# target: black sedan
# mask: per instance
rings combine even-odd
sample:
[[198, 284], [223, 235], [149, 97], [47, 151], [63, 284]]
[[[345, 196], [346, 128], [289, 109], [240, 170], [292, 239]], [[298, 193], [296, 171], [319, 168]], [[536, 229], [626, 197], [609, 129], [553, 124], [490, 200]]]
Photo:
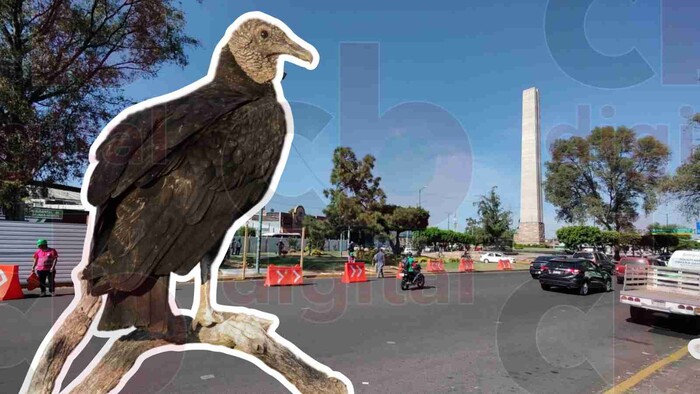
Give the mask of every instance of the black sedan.
[[542, 268], [547, 262], [553, 259], [564, 259], [568, 256], [566, 256], [544, 255], [536, 257], [534, 261], [530, 263], [529, 271], [533, 279], [539, 278]]
[[551, 287], [561, 287], [569, 289], [577, 289], [580, 295], [587, 295], [591, 289], [603, 289], [611, 292], [613, 288], [612, 277], [608, 272], [589, 260], [583, 259], [552, 259], [544, 266], [539, 278], [540, 283], [543, 290], [550, 290]]

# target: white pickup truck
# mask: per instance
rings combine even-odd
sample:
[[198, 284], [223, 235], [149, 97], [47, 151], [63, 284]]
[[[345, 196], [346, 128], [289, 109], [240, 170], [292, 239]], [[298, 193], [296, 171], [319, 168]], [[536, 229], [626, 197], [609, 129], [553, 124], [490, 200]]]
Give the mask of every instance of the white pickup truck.
[[700, 328], [700, 251], [677, 251], [670, 257], [667, 267], [650, 265], [627, 265], [624, 276], [624, 285], [620, 295], [620, 302], [630, 305], [631, 320], [636, 323], [647, 323], [652, 313], [659, 312], [669, 315], [681, 315], [692, 319], [694, 326]]

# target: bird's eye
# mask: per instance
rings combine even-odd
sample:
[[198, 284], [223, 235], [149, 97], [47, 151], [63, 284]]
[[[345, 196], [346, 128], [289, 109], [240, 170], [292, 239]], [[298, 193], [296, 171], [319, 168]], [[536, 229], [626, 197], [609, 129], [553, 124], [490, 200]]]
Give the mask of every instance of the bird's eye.
[[270, 33], [266, 30], [262, 30], [260, 33], [260, 36], [264, 39], [268, 38], [269, 34]]

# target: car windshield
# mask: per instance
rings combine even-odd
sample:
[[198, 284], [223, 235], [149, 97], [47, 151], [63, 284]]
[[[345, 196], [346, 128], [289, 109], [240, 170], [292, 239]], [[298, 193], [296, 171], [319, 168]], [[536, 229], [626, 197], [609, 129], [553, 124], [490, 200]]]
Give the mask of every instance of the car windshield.
[[591, 259], [595, 258], [594, 257], [593, 253], [584, 252], [584, 253], [579, 252], [574, 254], [573, 257], [578, 258]]
[[554, 260], [555, 261], [550, 261], [547, 263], [547, 267], [551, 269], [575, 269], [579, 267], [579, 263], [577, 262], [570, 262]]
[[539, 263], [543, 263], [547, 262], [553, 258], [552, 256], [538, 256], [534, 261], [534, 262]]

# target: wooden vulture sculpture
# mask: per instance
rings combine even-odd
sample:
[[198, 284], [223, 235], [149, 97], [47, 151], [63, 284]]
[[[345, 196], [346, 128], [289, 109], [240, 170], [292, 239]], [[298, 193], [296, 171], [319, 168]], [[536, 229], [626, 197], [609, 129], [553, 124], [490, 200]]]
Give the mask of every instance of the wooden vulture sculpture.
[[88, 202], [96, 207], [94, 229], [88, 264], [83, 272], [90, 294], [96, 296], [107, 294], [107, 300], [97, 329], [107, 331], [135, 327], [158, 333], [167, 333], [170, 310], [168, 298], [169, 274], [185, 275], [201, 262], [202, 282], [200, 304], [192, 325], [210, 326], [221, 321], [221, 316], [213, 311], [209, 303], [210, 267], [222, 246], [223, 238], [234, 222], [259, 204], [270, 187], [274, 173], [282, 156], [287, 129], [284, 110], [278, 101], [273, 79], [277, 76], [279, 56], [286, 55], [312, 64], [314, 59], [312, 53], [290, 38], [281, 28], [260, 19], [251, 19], [240, 24], [222, 50], [213, 81], [186, 95], [131, 114], [115, 126], [95, 151], [97, 162], [90, 178], [87, 193]]

